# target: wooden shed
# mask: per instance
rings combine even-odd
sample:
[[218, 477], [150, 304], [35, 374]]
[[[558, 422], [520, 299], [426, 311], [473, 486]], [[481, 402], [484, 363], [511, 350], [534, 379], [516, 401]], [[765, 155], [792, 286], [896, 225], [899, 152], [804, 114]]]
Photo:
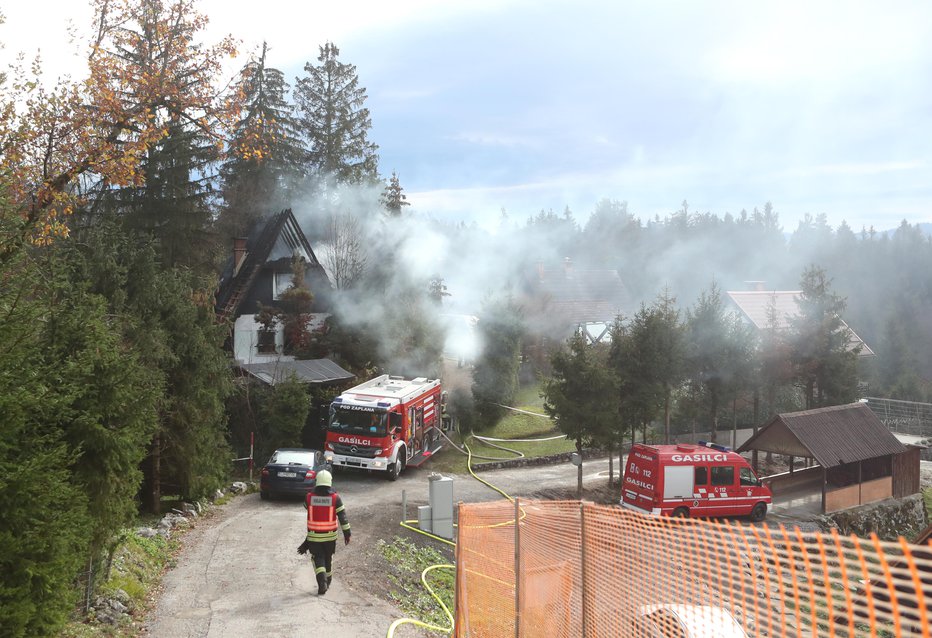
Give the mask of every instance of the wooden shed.
[[[782, 490], [811, 484], [822, 492], [822, 513], [828, 513], [892, 497], [901, 498], [919, 491], [919, 448], [903, 445], [863, 402], [776, 415], [753, 436], [739, 448], [739, 452], [755, 450], [790, 456], [790, 472], [765, 478], [776, 495]], [[816, 465], [796, 471], [793, 460], [798, 457], [813, 459]]]

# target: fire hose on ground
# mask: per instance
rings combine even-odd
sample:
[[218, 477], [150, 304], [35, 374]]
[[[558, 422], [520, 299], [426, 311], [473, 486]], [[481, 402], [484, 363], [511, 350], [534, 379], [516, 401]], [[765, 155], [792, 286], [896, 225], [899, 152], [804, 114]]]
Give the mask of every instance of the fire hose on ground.
[[[456, 565], [448, 564], [436, 564], [428, 567], [421, 573], [421, 581], [427, 591], [438, 603], [449, 621], [449, 627], [442, 627], [411, 618], [402, 618], [394, 621], [389, 627], [386, 638], [393, 638], [395, 629], [403, 624], [412, 624], [433, 631], [452, 634], [454, 627], [454, 616], [441, 599], [428, 584], [426, 577], [429, 572], [438, 569], [456, 569]], [[472, 451], [466, 443], [461, 447], [452, 441], [445, 433], [441, 432], [444, 438], [456, 449], [467, 456], [467, 468], [471, 476], [481, 483], [495, 491], [513, 503], [515, 499], [504, 491], [478, 476], [472, 468], [472, 458], [495, 461], [512, 459], [480, 456], [473, 455]], [[535, 439], [498, 439], [490, 437], [483, 437], [470, 433], [469, 438], [474, 438], [489, 446], [516, 454], [515, 458], [524, 458], [524, 454], [520, 451], [496, 444], [496, 442], [534, 442], [547, 441], [565, 438], [564, 435]], [[399, 524], [404, 528], [449, 545], [455, 548], [454, 542], [422, 530], [415, 526], [418, 520], [404, 520]], [[495, 524], [494, 527], [516, 524], [513, 520]], [[508, 408], [520, 412], [524, 412], [538, 416], [545, 416], [513, 408]], [[522, 511], [519, 517], [523, 518], [524, 514]]]

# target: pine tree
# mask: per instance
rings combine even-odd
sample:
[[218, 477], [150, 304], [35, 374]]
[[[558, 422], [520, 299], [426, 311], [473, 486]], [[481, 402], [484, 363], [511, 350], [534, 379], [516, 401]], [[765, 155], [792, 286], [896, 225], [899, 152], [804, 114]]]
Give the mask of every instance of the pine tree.
[[857, 395], [857, 360], [860, 347], [850, 348], [850, 331], [841, 318], [846, 306], [845, 300], [833, 292], [830, 280], [821, 268], [810, 266], [803, 274], [801, 282], [801, 293], [797, 301], [799, 313], [790, 320], [794, 364], [797, 380], [804, 393], [806, 409], [843, 404], [854, 400]]
[[726, 317], [720, 289], [717, 283], [713, 282], [709, 290], [701, 293], [694, 306], [687, 311], [687, 364], [690, 380], [701, 403], [700, 409], [705, 413], [710, 429], [712, 442], [717, 440], [718, 422], [727, 381], [726, 376], [729, 330], [729, 322]]
[[191, 268], [200, 273], [210, 273], [214, 263], [215, 238], [209, 231], [212, 214], [210, 176], [210, 166], [217, 157], [216, 148], [195, 128], [185, 125], [179, 120], [169, 127], [167, 136], [151, 148], [143, 164], [146, 179], [143, 187], [130, 189], [125, 216], [127, 228], [144, 234], [156, 240], [163, 266], [169, 268], [177, 266]]
[[518, 372], [520, 361], [520, 348], [524, 327], [519, 306], [510, 298], [489, 298], [483, 305], [477, 326], [478, 336], [483, 348], [474, 366], [472, 392], [481, 427], [491, 427], [505, 411], [499, 405], [510, 405], [518, 388]]
[[369, 184], [377, 182], [377, 146], [367, 138], [372, 123], [369, 111], [364, 105], [367, 98], [365, 89], [360, 86], [355, 66], [341, 62], [338, 58], [340, 52], [337, 46], [329, 42], [320, 47], [319, 65], [308, 63], [304, 67], [306, 77], [297, 79], [294, 95], [300, 115], [300, 124], [309, 148], [308, 167], [318, 175], [327, 191], [340, 184]]
[[251, 59], [240, 72], [234, 89], [241, 96], [242, 108], [240, 119], [234, 125], [225, 160], [220, 170], [224, 203], [220, 216], [222, 234], [225, 240], [246, 235], [253, 222], [267, 214], [290, 207], [301, 177], [306, 150], [301, 146], [299, 126], [294, 114], [294, 107], [286, 100], [290, 89], [281, 71], [266, 65], [267, 45], [263, 43], [261, 54]]
[[[559, 430], [575, 441], [577, 452], [581, 454], [585, 447], [596, 441], [605, 439], [605, 434], [613, 428], [617, 418], [617, 405], [606, 398], [615, 396], [616, 378], [607, 364], [607, 348], [602, 344], [589, 345], [583, 335], [577, 333], [567, 341], [567, 347], [556, 350], [551, 356], [552, 376], [545, 383], [542, 391], [545, 412], [554, 420]], [[582, 465], [578, 465], [577, 490], [580, 497], [582, 489]]]
[[399, 181], [397, 174], [393, 171], [390, 179], [381, 196], [380, 202], [389, 217], [400, 217], [403, 211], [403, 207], [410, 205], [404, 193]]

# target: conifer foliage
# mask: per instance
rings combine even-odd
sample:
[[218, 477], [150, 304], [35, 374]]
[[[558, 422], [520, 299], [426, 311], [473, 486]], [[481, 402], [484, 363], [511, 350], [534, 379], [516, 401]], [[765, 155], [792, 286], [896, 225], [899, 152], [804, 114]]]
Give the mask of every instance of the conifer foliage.
[[308, 62], [304, 68], [307, 75], [296, 82], [295, 97], [300, 115], [301, 126], [309, 147], [308, 166], [321, 180], [324, 187], [329, 188], [337, 184], [363, 184], [376, 182], [378, 168], [377, 145], [369, 141], [368, 137], [371, 121], [369, 110], [364, 105], [367, 98], [365, 89], [360, 86], [355, 66], [339, 61], [340, 49], [330, 41], [321, 47], [317, 66]]
[[234, 125], [225, 160], [220, 170], [224, 204], [221, 214], [221, 225], [225, 239], [246, 235], [252, 223], [266, 214], [292, 206], [291, 200], [299, 186], [306, 152], [302, 145], [293, 106], [288, 100], [290, 88], [282, 72], [267, 65], [268, 46], [263, 42], [261, 53], [251, 58], [241, 71], [235, 86], [236, 99], [241, 102], [240, 116]]

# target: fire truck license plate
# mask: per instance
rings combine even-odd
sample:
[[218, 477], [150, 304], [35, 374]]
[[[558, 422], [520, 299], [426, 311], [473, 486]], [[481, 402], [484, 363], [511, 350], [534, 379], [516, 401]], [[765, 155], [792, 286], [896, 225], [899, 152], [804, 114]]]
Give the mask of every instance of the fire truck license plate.
[[294, 472], [279, 472], [278, 475], [280, 477], [294, 478], [298, 475]]

